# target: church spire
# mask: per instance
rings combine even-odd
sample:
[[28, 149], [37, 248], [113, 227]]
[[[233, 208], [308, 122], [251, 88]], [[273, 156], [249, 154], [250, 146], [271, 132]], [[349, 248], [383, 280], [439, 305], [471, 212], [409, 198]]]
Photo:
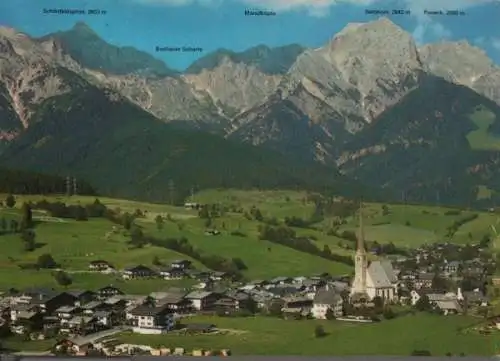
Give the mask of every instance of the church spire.
[[365, 252], [364, 232], [363, 219], [363, 206], [362, 202], [360, 202], [359, 215], [359, 230], [357, 240], [357, 251], [360, 252]]

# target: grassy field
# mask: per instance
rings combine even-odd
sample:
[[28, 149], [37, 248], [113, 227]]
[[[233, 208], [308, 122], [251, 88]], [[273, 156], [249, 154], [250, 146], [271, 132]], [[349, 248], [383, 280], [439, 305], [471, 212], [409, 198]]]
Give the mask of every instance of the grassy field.
[[496, 137], [489, 132], [489, 126], [495, 122], [495, 115], [489, 111], [483, 108], [480, 108], [470, 116], [471, 119], [477, 127], [477, 129], [470, 132], [467, 136], [468, 141], [472, 149], [483, 150], [500, 150], [500, 138]]
[[[312, 320], [292, 321], [266, 317], [244, 318], [197, 317], [183, 321], [187, 323], [213, 323], [220, 329], [230, 330], [227, 335], [196, 335], [186, 336], [173, 334], [158, 336], [128, 334], [120, 335], [119, 340], [135, 344], [146, 344], [152, 346], [183, 347], [188, 351], [201, 348], [212, 349], [230, 348], [234, 355], [250, 354], [255, 355], [409, 355], [414, 350], [428, 350], [433, 355], [444, 355], [450, 351], [455, 355], [462, 353], [469, 355], [491, 355], [496, 353], [495, 344], [500, 340], [499, 336], [483, 336], [471, 333], [463, 334], [457, 330], [477, 322], [477, 320], [461, 316], [447, 316], [445, 323], [442, 316], [426, 314], [415, 314], [369, 325], [363, 324], [347, 323], [340, 321], [324, 321]], [[328, 334], [325, 338], [314, 337], [314, 330], [317, 325], [322, 325]]]
[[[35, 212], [34, 217], [39, 220], [36, 230], [38, 249], [29, 253], [24, 251], [19, 235], [4, 235], [0, 237], [0, 288], [18, 287], [28, 285], [34, 281], [39, 285], [56, 285], [50, 272], [21, 271], [17, 265], [35, 261], [40, 254], [49, 253], [66, 269], [72, 272], [75, 287], [99, 286], [112, 283], [134, 292], [148, 291], [166, 287], [173, 282], [160, 280], [132, 282], [125, 282], [114, 276], [77, 272], [87, 269], [89, 261], [96, 259], [106, 259], [119, 268], [140, 264], [151, 265], [155, 255], [166, 263], [175, 259], [188, 257], [166, 249], [149, 246], [139, 249], [129, 249], [128, 237], [120, 232], [105, 240], [105, 234], [112, 230], [113, 224], [105, 219], [92, 219], [86, 222], [45, 218], [40, 222], [41, 213]], [[146, 212], [146, 218], [138, 219], [138, 223], [150, 234], [163, 238], [184, 236], [205, 254], [219, 255], [228, 258], [241, 258], [248, 268], [244, 275], [252, 279], [268, 278], [285, 275], [293, 276], [329, 272], [333, 274], [346, 274], [353, 270], [348, 266], [258, 239], [258, 222], [246, 219], [242, 213], [227, 213], [223, 217], [214, 219], [213, 226], [222, 231], [220, 236], [204, 236], [205, 220], [199, 219], [196, 211], [168, 205], [146, 203], [99, 197], [100, 201], [111, 208], [131, 212], [139, 209]], [[383, 213], [382, 204], [365, 204], [366, 239], [385, 243], [392, 242], [400, 246], [415, 247], [425, 243], [443, 240], [449, 226], [459, 219], [474, 213], [478, 214], [477, 218], [461, 226], [453, 236], [452, 241], [461, 244], [477, 242], [485, 234], [491, 234], [491, 225], [497, 223], [498, 215], [485, 212], [462, 211], [458, 214], [449, 214], [450, 209], [442, 207], [386, 204], [388, 212]], [[248, 211], [252, 206], [258, 207], [266, 217], [275, 217], [280, 220], [288, 216], [307, 218], [313, 213], [313, 207], [310, 203], [304, 204], [306, 193], [287, 191], [266, 191], [210, 190], [195, 194], [193, 201], [225, 204]], [[312, 237], [319, 248], [326, 244], [335, 253], [348, 255], [353, 252], [340, 247], [345, 241], [326, 232], [330, 227], [330, 219], [326, 219], [309, 229], [294, 228], [298, 235]], [[34, 201], [44, 199], [72, 204], [87, 204], [94, 201], [95, 197], [33, 196], [16, 196], [17, 202], [15, 209], [0, 209], [0, 216], [8, 220], [19, 216], [19, 208], [24, 201]], [[154, 219], [157, 214], [170, 215], [174, 221], [166, 221], [162, 230], [157, 229]], [[351, 216], [339, 230], [357, 230], [357, 219]], [[242, 232], [245, 236], [234, 235], [234, 231]], [[198, 268], [204, 267], [193, 261]]]

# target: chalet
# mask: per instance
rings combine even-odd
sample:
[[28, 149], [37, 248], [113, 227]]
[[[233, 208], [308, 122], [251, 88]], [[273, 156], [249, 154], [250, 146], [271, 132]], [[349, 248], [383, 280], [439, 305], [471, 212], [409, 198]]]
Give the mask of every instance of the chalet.
[[98, 329], [97, 319], [95, 317], [81, 316], [75, 316], [66, 322], [62, 325], [60, 331], [61, 333], [85, 335], [93, 333], [97, 331]]
[[75, 303], [75, 306], [80, 306], [83, 304], [87, 303], [96, 299], [97, 298], [97, 294], [95, 292], [87, 290], [72, 290], [66, 292], [76, 299]]
[[11, 306], [10, 311], [10, 319], [12, 322], [16, 322], [19, 318], [23, 318], [23, 316], [25, 316], [30, 313], [38, 313], [39, 309], [35, 305], [25, 304], [15, 304]]
[[186, 299], [191, 301], [193, 306], [197, 310], [204, 310], [212, 308], [212, 307], [218, 298], [217, 294], [212, 292], [202, 291], [193, 291], [185, 296]]
[[249, 301], [251, 299], [249, 295], [243, 292], [237, 291], [235, 292], [229, 291], [224, 294], [220, 296], [214, 304], [214, 307], [218, 310], [225, 312], [229, 312], [236, 311], [242, 309], [246, 309]]
[[482, 292], [477, 289], [472, 291], [462, 291], [461, 288], [458, 288], [457, 295], [457, 300], [460, 302], [465, 303], [465, 302], [470, 306], [488, 306], [489, 304], [489, 298], [482, 293]]
[[118, 312], [124, 311], [127, 305], [127, 300], [126, 300], [119, 296], [113, 296], [103, 301], [107, 304], [111, 306], [111, 310]]
[[326, 287], [318, 290], [315, 295], [313, 301], [313, 306], [311, 312], [314, 318], [319, 319], [326, 319], [327, 317], [328, 311], [331, 311], [334, 317], [339, 317], [343, 315], [343, 300], [339, 293], [335, 292], [335, 290], [327, 285]]
[[157, 276], [157, 274], [155, 271], [148, 267], [143, 265], [138, 265], [138, 266], [127, 268], [123, 271], [123, 273], [122, 277], [125, 279], [148, 278], [149, 278]]
[[96, 291], [98, 292], [96, 292], [99, 298], [104, 299], [115, 296], [125, 294], [118, 288], [110, 285], [101, 288]]
[[60, 319], [61, 323], [65, 323], [78, 314], [81, 313], [82, 309], [78, 307], [74, 306], [62, 306], [55, 310], [55, 315]]
[[89, 316], [89, 317], [94, 315], [97, 311], [108, 311], [112, 309], [112, 306], [104, 302], [98, 301], [92, 301], [82, 306], [84, 316]]
[[283, 298], [284, 303], [285, 301], [284, 308], [293, 309], [302, 309], [311, 308], [313, 304], [313, 302], [309, 297], [291, 295]]
[[130, 320], [133, 327], [133, 332], [144, 334], [157, 334], [166, 333], [175, 327], [175, 320], [172, 312], [165, 306], [160, 306], [140, 305], [127, 313], [127, 319]]
[[446, 262], [442, 268], [443, 272], [447, 273], [448, 274], [454, 274], [458, 272], [462, 266], [460, 262], [456, 261], [449, 261], [451, 262]]
[[50, 314], [58, 308], [65, 305], [73, 305], [77, 299], [73, 296], [68, 293], [64, 292], [60, 292], [53, 290], [38, 290], [40, 291], [29, 290], [24, 293], [25, 300], [27, 300], [30, 305], [35, 306], [44, 314]]
[[192, 264], [192, 262], [188, 260], [176, 260], [172, 262], [171, 265], [172, 268], [185, 270], [190, 268]]
[[102, 326], [99, 328], [110, 328], [118, 325], [123, 318], [121, 317], [121, 313], [111, 310], [104, 310], [100, 311], [96, 311], [93, 316], [96, 318], [96, 322], [98, 326]]
[[410, 292], [411, 302], [412, 305], [415, 305], [422, 296], [426, 295], [431, 303], [435, 303], [439, 301], [457, 301], [457, 295], [452, 292], [445, 293], [447, 292], [436, 291], [424, 289], [419, 290], [413, 290]]
[[184, 298], [185, 293], [172, 292], [163, 292], [156, 295], [152, 295], [157, 301], [157, 306], [166, 306], [168, 309], [177, 314], [181, 314], [191, 312], [193, 308], [193, 303], [189, 300]]
[[182, 279], [186, 277], [186, 273], [184, 269], [171, 267], [172, 268], [164, 268], [159, 271], [160, 276], [166, 280]]
[[96, 261], [91, 261], [89, 264], [89, 270], [96, 271], [106, 271], [112, 269], [114, 269], [113, 265], [112, 265], [108, 262], [104, 260], [94, 260]]
[[460, 305], [456, 299], [451, 299], [447, 300], [438, 300], [434, 302], [435, 307], [442, 311], [444, 315], [455, 314], [456, 314], [462, 311], [462, 309]]
[[58, 342], [55, 346], [55, 350], [60, 352], [72, 354], [85, 355], [86, 351], [92, 348], [93, 343], [93, 339], [89, 337], [78, 337], [73, 339], [67, 338], [63, 339]]
[[430, 273], [419, 273], [416, 278], [413, 282], [413, 287], [416, 289], [426, 288], [430, 288], [432, 287], [432, 283], [435, 276], [434, 274]]
[[214, 281], [230, 280], [231, 279], [231, 275], [228, 273], [227, 272], [215, 271], [210, 275], [210, 279]]

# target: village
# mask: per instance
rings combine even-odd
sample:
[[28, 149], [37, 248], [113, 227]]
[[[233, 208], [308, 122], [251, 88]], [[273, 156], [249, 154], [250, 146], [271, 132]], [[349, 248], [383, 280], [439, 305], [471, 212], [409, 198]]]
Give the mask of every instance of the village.
[[[11, 290], [2, 294], [0, 310], [2, 326], [14, 334], [25, 335], [26, 340], [54, 339], [52, 354], [93, 355], [149, 354], [154, 355], [230, 355], [231, 350], [188, 350], [171, 344], [157, 349], [149, 345], [120, 343], [114, 336], [123, 333], [154, 335], [176, 333], [182, 336], [197, 334], [225, 334], [231, 330], [219, 329], [217, 324], [202, 324], [189, 321], [190, 317], [197, 315], [215, 315], [220, 317], [280, 317], [292, 322], [302, 319], [318, 319], [360, 323], [389, 322], [401, 313], [416, 312], [429, 312], [442, 315], [467, 314], [487, 319], [487, 324], [479, 332], [485, 334], [499, 331], [500, 321], [491, 312], [491, 302], [486, 294], [487, 280], [494, 266], [493, 260], [484, 257], [483, 249], [479, 245], [461, 246], [450, 244], [435, 244], [416, 249], [410, 257], [399, 257], [393, 260], [384, 259], [363, 263], [362, 250], [357, 250], [354, 283], [350, 282], [351, 276], [322, 274], [302, 277], [277, 277], [273, 279], [236, 282], [223, 272], [198, 272], [187, 259], [175, 261], [169, 267], [157, 269], [141, 265], [119, 271], [105, 260], [90, 261], [89, 270], [106, 273], [119, 273], [124, 280], [136, 279], [161, 278], [167, 280], [187, 278], [195, 280], [196, 284], [190, 288], [173, 288], [142, 295], [129, 295], [113, 285], [94, 290], [67, 290], [41, 289]], [[364, 280], [365, 294], [360, 294], [356, 288], [356, 278]]]

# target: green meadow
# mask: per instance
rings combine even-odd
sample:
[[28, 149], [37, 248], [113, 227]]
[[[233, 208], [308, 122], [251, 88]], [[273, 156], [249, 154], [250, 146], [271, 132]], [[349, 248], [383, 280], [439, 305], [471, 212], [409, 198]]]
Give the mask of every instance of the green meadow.
[[[477, 319], [460, 316], [447, 316], [443, 323], [443, 316], [419, 313], [377, 323], [369, 324], [351, 323], [340, 321], [305, 320], [297, 321], [286, 320], [270, 317], [228, 318], [201, 316], [182, 320], [183, 323], [210, 323], [227, 332], [226, 334], [196, 335], [185, 335], [173, 334], [158, 336], [124, 334], [118, 337], [121, 341], [136, 344], [146, 344], [155, 347], [183, 347], [188, 351], [195, 349], [230, 349], [234, 355], [386, 355], [409, 355], [415, 350], [427, 350], [434, 356], [443, 356], [450, 352], [454, 355], [491, 355], [497, 353], [495, 346], [500, 340], [499, 336], [482, 336], [473, 332], [465, 332], [469, 326], [478, 323]], [[327, 335], [318, 339], [313, 332], [318, 325], [322, 325]]]
[[[217, 236], [205, 236], [206, 220], [197, 217], [197, 211], [173, 206], [99, 197], [100, 201], [110, 208], [132, 213], [139, 209], [146, 215], [136, 220], [146, 233], [160, 238], [185, 237], [205, 255], [219, 255], [226, 258], [240, 258], [248, 268], [243, 274], [250, 279], [260, 279], [286, 275], [290, 276], [309, 275], [325, 272], [333, 274], [350, 274], [353, 270], [345, 264], [331, 261], [258, 238], [258, 227], [263, 223], [248, 219], [243, 215], [253, 207], [258, 207], [266, 218], [275, 218], [281, 222], [284, 218], [293, 216], [308, 219], [315, 209], [311, 202], [305, 202], [307, 194], [303, 192], [274, 191], [207, 190], [195, 194], [192, 201], [203, 203], [216, 203], [228, 206], [230, 210], [221, 217], [213, 219], [210, 228], [216, 228], [222, 232]], [[113, 231], [115, 225], [105, 219], [92, 219], [85, 221], [52, 218], [41, 212], [35, 210], [37, 250], [30, 252], [25, 252], [19, 234], [8, 234], [0, 236], [0, 288], [21, 287], [31, 284], [57, 286], [50, 271], [21, 270], [18, 265], [35, 262], [41, 254], [50, 253], [71, 275], [74, 287], [87, 287], [94, 288], [109, 284], [115, 284], [130, 292], [145, 292], [165, 288], [180, 281], [149, 280], [125, 281], [114, 275], [107, 275], [87, 272], [89, 262], [98, 259], [108, 260], [119, 269], [140, 264], [151, 265], [156, 257], [166, 264], [176, 259], [189, 257], [161, 247], [148, 246], [132, 249], [128, 243], [129, 235], [121, 229]], [[491, 225], [496, 224], [498, 217], [492, 213], [465, 210], [459, 211], [443, 207], [367, 203], [364, 209], [365, 234], [367, 240], [394, 244], [405, 247], [417, 247], [426, 243], [446, 240], [447, 230], [454, 222], [476, 213], [477, 218], [460, 226], [452, 236], [451, 241], [462, 244], [478, 242], [483, 236], [492, 234]], [[346, 241], [327, 232], [331, 227], [331, 219], [326, 218], [308, 228], [294, 228], [298, 236], [311, 237], [319, 248], [328, 245], [332, 252], [343, 255], [349, 255], [353, 252], [343, 247]], [[73, 196], [16, 196], [17, 203], [14, 209], [0, 209], [0, 216], [8, 220], [19, 217], [19, 209], [24, 201], [45, 200], [84, 205], [92, 203], [96, 197]], [[357, 231], [358, 219], [349, 216], [337, 231]], [[154, 220], [157, 215], [169, 216], [160, 230]], [[204, 269], [202, 265], [192, 259], [197, 268]]]

